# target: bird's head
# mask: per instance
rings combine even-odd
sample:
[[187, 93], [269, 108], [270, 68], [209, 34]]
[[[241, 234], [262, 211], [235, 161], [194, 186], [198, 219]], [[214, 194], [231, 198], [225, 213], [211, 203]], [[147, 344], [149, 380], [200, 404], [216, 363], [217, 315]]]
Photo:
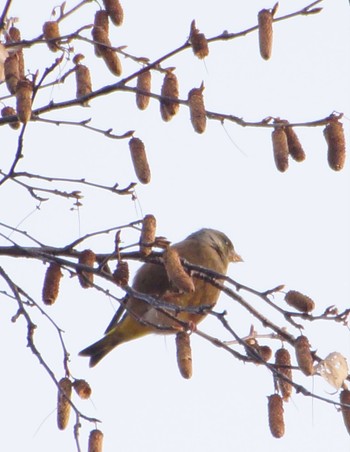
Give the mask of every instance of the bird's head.
[[225, 234], [220, 231], [214, 229], [204, 228], [190, 235], [189, 238], [197, 238], [202, 240], [206, 242], [215, 249], [220, 256], [222, 260], [228, 264], [230, 262], [242, 262], [243, 260], [240, 255], [237, 254], [231, 241]]

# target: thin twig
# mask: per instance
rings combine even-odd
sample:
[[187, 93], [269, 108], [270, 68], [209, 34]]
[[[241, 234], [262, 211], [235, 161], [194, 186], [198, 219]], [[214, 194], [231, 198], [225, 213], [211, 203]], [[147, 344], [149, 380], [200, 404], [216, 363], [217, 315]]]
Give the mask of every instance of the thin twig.
[[91, 118], [77, 122], [75, 121], [55, 120], [42, 118], [38, 116], [33, 117], [33, 121], [40, 122], [57, 125], [58, 126], [63, 125], [83, 127], [83, 128], [102, 134], [107, 137], [113, 139], [125, 139], [130, 137], [134, 134], [135, 130], [130, 130], [120, 135], [113, 134], [112, 131], [114, 129], [109, 129], [105, 130], [94, 127], [88, 125], [91, 120]]
[[[17, 301], [20, 314], [25, 318], [27, 325], [27, 344], [30, 349], [35, 356], [53, 381], [58, 389], [60, 390], [59, 383], [50, 367], [48, 365], [37, 348], [34, 342], [34, 332], [37, 327], [32, 321], [31, 318], [25, 308], [21, 299], [18, 286], [14, 283], [1, 266], [0, 268], [0, 274], [6, 282], [13, 293], [15, 298]], [[69, 399], [67, 399], [75, 412], [79, 414], [80, 417], [90, 422], [100, 422], [98, 419], [89, 417], [80, 412], [74, 403]]]
[[0, 18], [0, 30], [3, 30], [5, 27], [5, 23], [6, 17], [8, 13], [9, 9], [11, 5], [12, 0], [7, 0]]

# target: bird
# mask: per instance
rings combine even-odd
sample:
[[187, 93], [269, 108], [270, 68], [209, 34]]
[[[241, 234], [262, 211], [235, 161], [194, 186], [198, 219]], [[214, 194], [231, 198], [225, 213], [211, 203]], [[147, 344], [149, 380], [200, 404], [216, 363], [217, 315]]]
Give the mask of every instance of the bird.
[[[167, 310], [160, 310], [145, 301], [128, 295], [125, 304], [125, 314], [117, 323], [114, 318], [105, 331], [104, 337], [81, 351], [78, 355], [90, 358], [90, 367], [94, 367], [103, 358], [118, 345], [152, 333], [164, 334], [175, 333], [184, 328], [176, 320], [196, 325], [205, 318], [206, 313], [197, 311], [196, 312]], [[193, 277], [194, 290], [185, 293], [175, 288], [170, 280], [164, 266], [153, 263], [144, 263], [136, 273], [131, 288], [137, 292], [150, 295], [161, 301], [170, 303], [181, 308], [214, 307], [220, 294], [220, 289], [202, 279]], [[181, 242], [171, 245], [177, 252], [180, 258], [191, 264], [197, 265], [225, 275], [230, 262], [240, 262], [244, 260], [237, 254], [231, 241], [224, 233], [214, 229], [204, 228], [191, 234]]]

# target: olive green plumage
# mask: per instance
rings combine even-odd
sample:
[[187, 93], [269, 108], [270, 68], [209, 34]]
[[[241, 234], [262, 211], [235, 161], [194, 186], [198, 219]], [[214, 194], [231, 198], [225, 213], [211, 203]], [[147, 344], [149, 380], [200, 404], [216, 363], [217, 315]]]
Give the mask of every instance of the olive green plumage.
[[[152, 333], [165, 334], [170, 332], [174, 333], [179, 326], [175, 321], [147, 303], [129, 296], [125, 306], [127, 311], [123, 318], [116, 324], [112, 321], [107, 329], [104, 337], [95, 343], [80, 352], [80, 356], [90, 356], [90, 367], [94, 366], [107, 354], [114, 348], [120, 344], [143, 336]], [[195, 292], [181, 293], [175, 290], [168, 278], [165, 268], [161, 265], [149, 263], [144, 263], [136, 273], [133, 283], [133, 289], [141, 293], [152, 295], [170, 303], [183, 307], [214, 306], [220, 294], [220, 290], [209, 283], [194, 277]], [[241, 257], [236, 253], [232, 244], [226, 235], [219, 231], [211, 229], [202, 229], [188, 236], [185, 240], [171, 246], [178, 252], [179, 256], [190, 263], [210, 269], [220, 273], [226, 274], [229, 263], [242, 261]], [[176, 314], [177, 319], [187, 322], [199, 323], [206, 315], [183, 311]], [[169, 311], [170, 315], [175, 315], [174, 311]]]

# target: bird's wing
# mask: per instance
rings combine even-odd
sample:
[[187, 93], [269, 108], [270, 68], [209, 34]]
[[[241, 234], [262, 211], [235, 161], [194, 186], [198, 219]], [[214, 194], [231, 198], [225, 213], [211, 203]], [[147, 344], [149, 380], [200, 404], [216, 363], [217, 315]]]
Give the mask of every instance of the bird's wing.
[[129, 297], [126, 295], [121, 302], [121, 303], [119, 307], [113, 317], [109, 324], [104, 333], [105, 335], [109, 333], [119, 322], [126, 310], [125, 305]]

